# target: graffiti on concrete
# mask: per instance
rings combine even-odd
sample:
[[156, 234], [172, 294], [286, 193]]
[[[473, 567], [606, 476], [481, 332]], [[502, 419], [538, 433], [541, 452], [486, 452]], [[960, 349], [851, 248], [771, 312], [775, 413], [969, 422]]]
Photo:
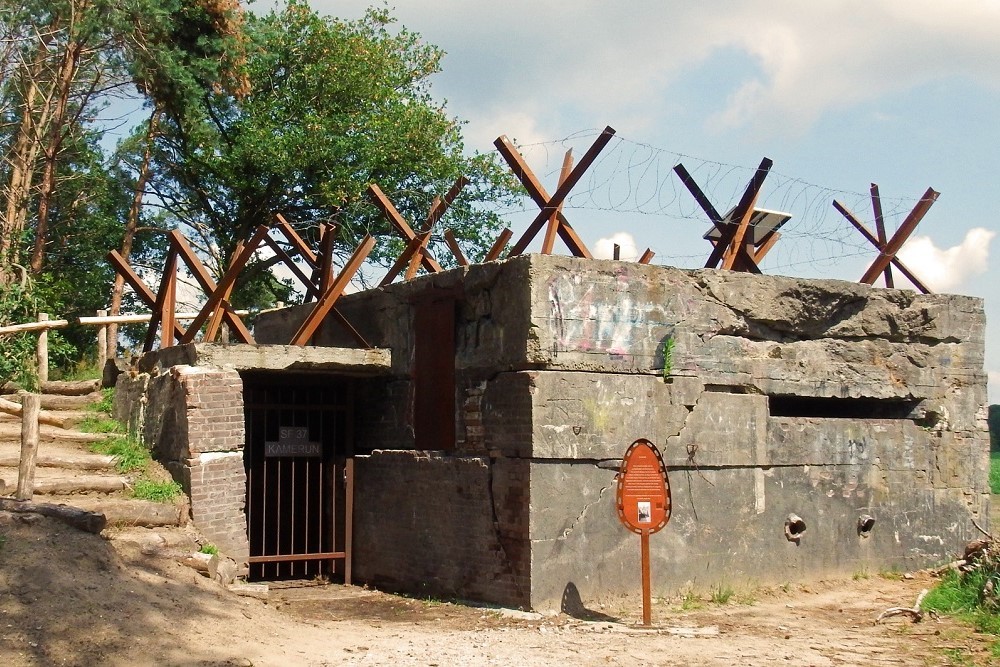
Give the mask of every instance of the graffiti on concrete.
[[[629, 292], [627, 275], [621, 271], [613, 285], [597, 284], [590, 280], [584, 281], [582, 274], [557, 274], [547, 282], [550, 314], [554, 336], [554, 351], [602, 352], [612, 355], [630, 354], [635, 336], [647, 337], [650, 320], [649, 313], [658, 306], [652, 303], [639, 303], [634, 300]], [[608, 298], [608, 287], [616, 294], [617, 298]]]

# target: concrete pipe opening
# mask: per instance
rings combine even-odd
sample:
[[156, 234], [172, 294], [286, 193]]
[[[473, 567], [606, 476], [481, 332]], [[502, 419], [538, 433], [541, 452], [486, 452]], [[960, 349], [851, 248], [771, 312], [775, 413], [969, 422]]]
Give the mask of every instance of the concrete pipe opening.
[[800, 541], [802, 534], [806, 531], [807, 527], [803, 519], [795, 514], [789, 514], [785, 522], [784, 529], [786, 540], [797, 543]]
[[875, 518], [869, 515], [861, 515], [858, 520], [858, 524], [857, 528], [859, 536], [866, 538], [870, 536], [875, 524]]

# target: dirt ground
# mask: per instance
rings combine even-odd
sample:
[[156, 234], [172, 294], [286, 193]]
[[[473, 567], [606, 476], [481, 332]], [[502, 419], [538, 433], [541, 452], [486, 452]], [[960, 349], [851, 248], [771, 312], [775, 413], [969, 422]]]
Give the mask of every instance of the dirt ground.
[[872, 620], [889, 606], [912, 605], [920, 590], [934, 583], [926, 573], [912, 579], [888, 579], [880, 575], [738, 593], [725, 606], [706, 601], [658, 600], [653, 608], [654, 630], [634, 628], [642, 612], [638, 600], [626, 600], [569, 615], [543, 615], [394, 596], [372, 590], [314, 583], [295, 587], [272, 587], [266, 601], [236, 596], [196, 572], [143, 547], [157, 541], [184, 544], [192, 535], [134, 529], [109, 540], [39, 517], [31, 523], [0, 513], [0, 665], [260, 665], [636, 665], [988, 665], [990, 639], [951, 619], [914, 623], [900, 616], [877, 626]]

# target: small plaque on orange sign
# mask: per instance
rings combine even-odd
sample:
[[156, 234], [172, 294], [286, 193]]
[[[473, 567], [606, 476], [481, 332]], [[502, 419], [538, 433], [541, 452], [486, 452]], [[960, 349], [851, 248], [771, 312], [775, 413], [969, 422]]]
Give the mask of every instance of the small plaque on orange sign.
[[652, 534], [663, 528], [670, 519], [671, 503], [669, 484], [665, 467], [661, 455], [652, 443], [644, 439], [638, 439], [626, 451], [618, 478], [616, 500], [619, 519], [628, 528], [638, 534]]

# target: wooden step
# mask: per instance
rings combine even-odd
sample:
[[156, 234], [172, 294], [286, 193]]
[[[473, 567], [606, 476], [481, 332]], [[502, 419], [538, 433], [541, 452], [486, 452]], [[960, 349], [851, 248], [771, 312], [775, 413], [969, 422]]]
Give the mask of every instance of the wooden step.
[[[50, 468], [56, 468], [72, 470], [111, 471], [115, 469], [114, 457], [108, 455], [87, 453], [71, 453], [54, 451], [52, 452], [40, 452], [36, 458], [36, 466]], [[0, 467], [18, 468], [20, 460], [20, 453], [10, 451], [12, 447], [0, 446]]]
[[[103, 399], [103, 395], [99, 391], [81, 395], [64, 395], [42, 394], [40, 401], [42, 410], [54, 411], [67, 410], [80, 410], [99, 402]], [[7, 400], [18, 403], [21, 403], [21, 394], [10, 394], [2, 397]]]
[[[104, 441], [115, 436], [104, 433], [90, 433], [44, 425], [40, 425], [39, 432], [39, 443], [51, 442], [74, 443], [80, 443], [84, 444]], [[21, 427], [20, 422], [0, 421], [0, 441], [20, 441], [21, 433]]]
[[[128, 478], [118, 475], [82, 474], [72, 475], [61, 469], [35, 467], [34, 491], [35, 495], [63, 495], [83, 493], [113, 493], [124, 490], [128, 484]], [[0, 469], [0, 493], [12, 493], [17, 486], [18, 476], [18, 469], [5, 467]]]

